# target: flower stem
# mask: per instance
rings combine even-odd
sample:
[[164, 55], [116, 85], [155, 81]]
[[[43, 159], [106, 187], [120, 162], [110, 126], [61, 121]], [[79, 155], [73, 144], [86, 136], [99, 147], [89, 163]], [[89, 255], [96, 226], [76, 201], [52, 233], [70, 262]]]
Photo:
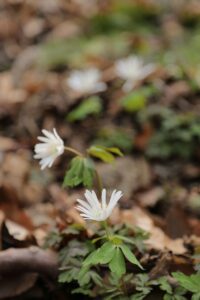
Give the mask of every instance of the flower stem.
[[102, 224], [105, 230], [107, 239], [110, 240], [110, 236], [109, 227], [107, 221], [105, 220], [106, 221], [102, 221]]
[[70, 147], [65, 147], [65, 150], [74, 154], [78, 156], [82, 156], [84, 155], [80, 152]]

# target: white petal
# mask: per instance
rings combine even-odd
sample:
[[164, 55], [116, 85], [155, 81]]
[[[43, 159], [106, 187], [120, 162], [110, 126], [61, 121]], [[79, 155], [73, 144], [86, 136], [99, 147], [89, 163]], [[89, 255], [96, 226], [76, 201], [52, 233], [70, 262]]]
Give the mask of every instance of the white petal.
[[49, 138], [41, 136], [39, 136], [36, 138], [40, 141], [47, 143], [49, 142]]
[[84, 207], [83, 206], [77, 205], [76, 208], [77, 209], [82, 212], [87, 213], [85, 214], [90, 214], [91, 212], [91, 211]]
[[88, 214], [81, 213], [80, 216], [81, 216], [88, 219], [93, 220], [94, 220], [93, 216]]
[[58, 134], [55, 128], [53, 128], [53, 131], [55, 136], [62, 146], [63, 142], [63, 141]]
[[94, 191], [90, 192], [89, 190], [86, 190], [85, 195], [86, 198], [92, 208], [96, 210], [101, 209], [101, 207], [96, 195]]
[[41, 166], [41, 170], [44, 170], [47, 166], [51, 166], [53, 164], [54, 160], [53, 161], [52, 157], [45, 157], [47, 158], [43, 158], [39, 163]]
[[102, 197], [101, 195], [102, 201], [102, 208], [103, 210], [106, 209], [107, 204], [106, 203], [106, 189], [103, 189], [102, 192]]
[[42, 132], [45, 136], [49, 138], [50, 140], [57, 141], [55, 136], [54, 135], [54, 134], [49, 131], [45, 129], [43, 129]]
[[91, 207], [87, 202], [80, 199], [77, 199], [77, 202], [82, 206], [89, 210], [91, 209]]
[[116, 190], [114, 190], [111, 196], [110, 201], [107, 207], [107, 211], [108, 217], [112, 212], [112, 211], [121, 197], [122, 197], [122, 192], [120, 191], [116, 192]]

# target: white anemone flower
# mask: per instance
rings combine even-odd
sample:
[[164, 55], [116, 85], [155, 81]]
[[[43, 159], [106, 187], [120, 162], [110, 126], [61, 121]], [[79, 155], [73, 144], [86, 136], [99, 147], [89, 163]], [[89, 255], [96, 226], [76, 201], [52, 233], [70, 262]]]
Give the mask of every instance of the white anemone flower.
[[53, 132], [43, 129], [42, 132], [45, 136], [40, 136], [39, 135], [38, 140], [42, 142], [35, 145], [35, 150], [34, 148], [35, 153], [34, 158], [36, 159], [40, 159], [39, 165], [40, 164], [42, 170], [48, 167], [50, 168], [53, 164], [56, 158], [62, 154], [63, 154], [64, 150], [64, 143], [63, 141], [58, 134], [55, 128], [53, 128]]
[[144, 65], [144, 63], [142, 59], [136, 56], [129, 56], [129, 57], [116, 61], [115, 66], [116, 74], [121, 78], [125, 80], [125, 85], [124, 83], [123, 88], [124, 92], [128, 92], [132, 89], [133, 89], [137, 82], [144, 79], [149, 75], [155, 70], [155, 65], [151, 63], [146, 65]]
[[68, 86], [73, 90], [82, 94], [89, 94], [94, 93], [101, 92], [106, 90], [107, 86], [104, 82], [101, 81], [101, 72], [97, 69], [93, 68], [81, 71], [76, 70], [71, 72], [71, 73], [67, 81]]
[[101, 221], [105, 221], [111, 214], [114, 208], [117, 204], [119, 200], [122, 196], [122, 192], [114, 190], [111, 195], [109, 203], [107, 203], [106, 198], [106, 190], [104, 189], [103, 188], [101, 198], [101, 202], [99, 201], [95, 192], [93, 191], [86, 190], [85, 194], [86, 201], [85, 201], [78, 199], [77, 202], [81, 205], [79, 205], [75, 208], [81, 212], [80, 214], [84, 219], [88, 220]]

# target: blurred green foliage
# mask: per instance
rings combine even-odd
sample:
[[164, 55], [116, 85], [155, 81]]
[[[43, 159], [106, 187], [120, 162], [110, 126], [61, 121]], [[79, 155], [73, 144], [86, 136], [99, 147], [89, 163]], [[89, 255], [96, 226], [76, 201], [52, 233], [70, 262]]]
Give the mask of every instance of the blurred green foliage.
[[95, 172], [95, 168], [92, 160], [88, 158], [82, 157], [76, 156], [78, 157], [73, 158], [68, 169], [64, 178], [63, 186], [66, 187], [74, 187], [83, 184], [84, 187], [91, 188], [93, 185], [93, 181]]
[[148, 98], [153, 96], [157, 94], [158, 91], [157, 90], [154, 86], [147, 86], [145, 87], [141, 87], [139, 88], [134, 90], [134, 91], [127, 95], [122, 98], [121, 103], [122, 107], [128, 112], [136, 112], [146, 107], [148, 99]]
[[115, 160], [115, 156], [123, 156], [122, 152], [118, 148], [114, 147], [106, 147], [98, 145], [92, 145], [87, 151], [90, 156], [97, 158], [107, 163], [111, 163]]
[[186, 159], [190, 158], [195, 155], [198, 147], [196, 146], [199, 145], [200, 147], [200, 120], [199, 116], [193, 113], [177, 113], [169, 109], [158, 106], [153, 106], [152, 109], [149, 108], [141, 113], [140, 118], [141, 122], [150, 121], [156, 125], [157, 129], [150, 140], [147, 148], [146, 152], [149, 157], [156, 158], [168, 158], [173, 156], [177, 156]]
[[92, 96], [87, 99], [83, 100], [79, 105], [79, 106], [72, 110], [67, 116], [67, 121], [72, 122], [82, 120], [86, 118], [90, 115], [98, 115], [102, 110], [102, 106], [101, 99], [97, 96]]
[[159, 14], [160, 10], [159, 10], [158, 6], [154, 6], [148, 5], [150, 6], [139, 5], [139, 3], [135, 3], [128, 1], [115, 1], [112, 7], [107, 11], [103, 13], [98, 14], [91, 18], [91, 29], [93, 34], [97, 34], [102, 33], [106, 34], [117, 31], [127, 31], [143, 33], [148, 33], [153, 31], [157, 32], [158, 26], [157, 28]]
[[130, 50], [131, 43], [130, 40], [130, 35], [126, 33], [121, 34], [120, 37], [117, 33], [110, 36], [103, 35], [99, 36], [87, 37], [80, 36], [82, 37], [73, 38], [65, 40], [56, 40], [45, 43], [40, 47], [39, 65], [48, 69], [53, 69], [63, 65], [78, 68], [86, 63], [88, 57], [101, 57], [113, 59], [127, 54]]
[[125, 152], [129, 152], [133, 149], [134, 135], [130, 133], [129, 133], [124, 130], [120, 128], [114, 129], [107, 127], [109, 128], [103, 128], [97, 133], [97, 137], [94, 141], [93, 143], [107, 147], [117, 147]]

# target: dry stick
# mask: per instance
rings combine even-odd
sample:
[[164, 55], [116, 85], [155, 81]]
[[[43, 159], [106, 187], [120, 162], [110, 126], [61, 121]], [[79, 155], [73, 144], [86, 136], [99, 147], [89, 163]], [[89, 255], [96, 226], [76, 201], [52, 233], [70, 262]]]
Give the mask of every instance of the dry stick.
[[0, 252], [0, 275], [12, 273], [22, 273], [33, 272], [53, 278], [56, 278], [58, 274], [58, 260], [57, 256], [54, 252], [49, 250], [45, 251], [35, 246], [32, 246], [28, 248], [12, 248]]

